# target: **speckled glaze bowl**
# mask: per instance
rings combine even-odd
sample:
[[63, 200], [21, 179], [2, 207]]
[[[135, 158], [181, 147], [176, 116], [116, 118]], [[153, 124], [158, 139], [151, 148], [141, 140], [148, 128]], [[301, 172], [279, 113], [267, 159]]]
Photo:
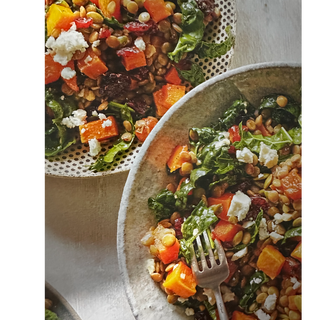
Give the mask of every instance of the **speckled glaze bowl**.
[[147, 204], [148, 197], [155, 195], [172, 180], [166, 171], [166, 162], [173, 148], [178, 144], [188, 144], [188, 129], [193, 126], [198, 127], [206, 126], [217, 120], [234, 101], [242, 96], [255, 106], [263, 96], [274, 93], [281, 93], [290, 96], [299, 101], [301, 93], [301, 66], [297, 64], [275, 62], [250, 65], [228, 71], [207, 81], [194, 89], [186, 95], [167, 112], [145, 142], [129, 174], [124, 189], [118, 217], [118, 256], [120, 269], [124, 283], [126, 292], [134, 317], [140, 320], [168, 320], [189, 319], [182, 308], [169, 304], [164, 293], [155, 282], [151, 279], [146, 266], [147, 260], [151, 258], [147, 248], [141, 244], [140, 240], [148, 229], [156, 223]]

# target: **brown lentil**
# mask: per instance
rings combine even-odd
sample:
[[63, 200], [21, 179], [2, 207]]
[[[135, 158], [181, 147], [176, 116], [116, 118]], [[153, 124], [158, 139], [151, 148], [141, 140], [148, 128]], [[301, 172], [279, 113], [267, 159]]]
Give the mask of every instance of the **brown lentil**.
[[162, 281], [163, 277], [163, 274], [157, 273], [153, 273], [152, 272], [151, 277], [155, 282], [159, 282]]

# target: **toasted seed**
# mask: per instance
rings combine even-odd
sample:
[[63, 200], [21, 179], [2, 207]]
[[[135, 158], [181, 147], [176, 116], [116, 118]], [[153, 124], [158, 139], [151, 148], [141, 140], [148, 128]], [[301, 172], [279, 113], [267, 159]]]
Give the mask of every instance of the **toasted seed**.
[[103, 102], [99, 105], [97, 109], [100, 111], [102, 110], [106, 110], [108, 107], [108, 101], [105, 101]]
[[176, 241], [176, 237], [174, 235], [170, 234], [166, 234], [161, 240], [162, 244], [166, 247], [170, 247], [174, 245]]
[[302, 222], [302, 218], [300, 217], [299, 217], [294, 220], [292, 225], [294, 226], [292, 227], [296, 227], [301, 226]]
[[280, 297], [279, 300], [279, 304], [283, 307], [289, 306], [288, 305], [288, 296], [286, 295], [284, 295]]
[[141, 240], [141, 243], [146, 246], [149, 246], [154, 244], [154, 240], [155, 240], [152, 232], [150, 231], [148, 231]]
[[173, 17], [173, 21], [178, 25], [182, 23], [182, 13], [174, 13]]
[[157, 273], [153, 273], [152, 272], [151, 277], [155, 282], [160, 282], [163, 278], [163, 274]]
[[173, 304], [178, 300], [178, 296], [173, 294], [169, 294], [167, 297], [167, 299], [168, 303]]
[[132, 134], [128, 132], [125, 132], [121, 137], [121, 139], [127, 142], [131, 141], [132, 137]]
[[264, 183], [264, 189], [267, 189], [271, 183], [273, 179], [273, 175], [271, 173], [267, 178]]
[[288, 100], [285, 96], [279, 95], [281, 96], [278, 96], [276, 100], [277, 104], [281, 107], [285, 107], [287, 105], [288, 101]]
[[93, 11], [89, 11], [91, 12], [87, 12], [86, 16], [88, 17], [86, 18], [92, 18], [94, 24], [102, 24], [104, 20], [102, 16], [97, 12]]
[[238, 245], [240, 242], [241, 244], [241, 242], [243, 238], [243, 232], [241, 229], [240, 231], [236, 233], [232, 241], [233, 245], [234, 246]]
[[123, 125], [124, 127], [127, 131], [131, 131], [132, 130], [132, 126], [130, 122], [128, 120], [124, 120], [126, 121], [123, 121]]
[[137, 11], [139, 10], [139, 8], [138, 4], [134, 1], [131, 1], [127, 3], [127, 9], [130, 13], [134, 14], [138, 12]]
[[242, 241], [243, 244], [248, 244], [250, 242], [251, 238], [251, 234], [247, 231], [246, 231], [243, 236]]
[[172, 26], [175, 31], [179, 33], [182, 33], [182, 28], [178, 25], [175, 23], [173, 23]]
[[268, 295], [267, 293], [263, 292], [261, 293], [258, 295], [257, 294], [256, 301], [256, 302], [260, 304], [264, 303], [264, 302], [266, 299]]
[[150, 14], [147, 12], [143, 12], [139, 15], [138, 19], [140, 22], [145, 23], [149, 21], [150, 19]]
[[79, 10], [80, 12], [80, 16], [81, 18], [85, 18], [86, 16], [86, 12], [87, 14], [85, 7], [83, 6], [81, 6]]
[[99, 35], [97, 31], [93, 31], [90, 35], [89, 38], [89, 42], [92, 43], [97, 40], [98, 40]]

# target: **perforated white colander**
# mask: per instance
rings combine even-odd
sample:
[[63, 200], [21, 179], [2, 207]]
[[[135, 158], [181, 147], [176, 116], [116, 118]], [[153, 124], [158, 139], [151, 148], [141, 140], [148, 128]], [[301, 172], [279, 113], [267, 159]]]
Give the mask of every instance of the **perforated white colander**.
[[[140, 141], [134, 141], [130, 149], [122, 152], [117, 155], [114, 162], [106, 167], [108, 171], [98, 172], [89, 171], [89, 166], [95, 162], [97, 158], [89, 155], [89, 148], [88, 144], [77, 143], [54, 156], [45, 158], [45, 172], [47, 175], [63, 177], [88, 177], [101, 176], [129, 170], [138, 152], [142, 145]], [[206, 29], [204, 39], [205, 41], [223, 42], [228, 36], [225, 30], [228, 25], [231, 26], [233, 34], [236, 35], [236, 13], [235, 0], [222, 0], [214, 2], [220, 10], [221, 16], [218, 21], [209, 23]], [[211, 59], [206, 58], [204, 59], [194, 58], [193, 61], [200, 65], [205, 75], [205, 80], [217, 75], [224, 73], [228, 70], [233, 52], [233, 48], [228, 52], [219, 58]], [[111, 140], [102, 145], [101, 153], [106, 153], [112, 146], [115, 140]], [[187, 91], [192, 89], [189, 85]]]

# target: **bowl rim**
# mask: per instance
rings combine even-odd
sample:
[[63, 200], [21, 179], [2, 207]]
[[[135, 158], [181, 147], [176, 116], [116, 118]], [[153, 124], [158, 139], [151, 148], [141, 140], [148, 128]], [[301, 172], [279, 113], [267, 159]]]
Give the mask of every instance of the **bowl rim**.
[[226, 71], [225, 73], [218, 75], [207, 80], [189, 92], [183, 97], [172, 107], [171, 107], [159, 121], [156, 127], [152, 130], [139, 152], [130, 170], [124, 187], [118, 212], [117, 231], [117, 248], [118, 262], [120, 273], [127, 299], [134, 317], [137, 318], [134, 312], [134, 307], [130, 297], [130, 291], [129, 279], [126, 261], [126, 256], [124, 251], [125, 245], [124, 237], [125, 235], [125, 223], [127, 212], [127, 208], [129, 204], [128, 200], [129, 200], [131, 193], [130, 187], [135, 178], [150, 145], [169, 118], [188, 100], [209, 86], [233, 76], [249, 71], [260, 69], [279, 68], [301, 68], [301, 63], [297, 62], [291, 62], [275, 61], [273, 62], [263, 62], [250, 64]]

